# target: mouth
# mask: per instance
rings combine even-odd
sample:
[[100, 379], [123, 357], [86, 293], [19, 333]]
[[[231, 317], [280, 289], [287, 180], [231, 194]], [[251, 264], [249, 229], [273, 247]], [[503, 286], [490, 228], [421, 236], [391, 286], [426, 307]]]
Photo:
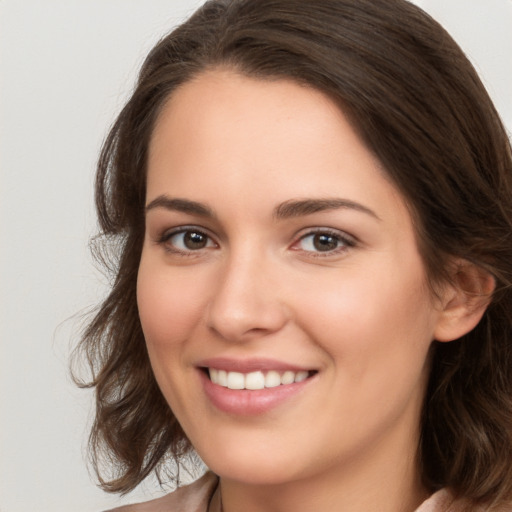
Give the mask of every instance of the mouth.
[[293, 403], [309, 389], [314, 385], [319, 373], [319, 369], [309, 369], [286, 362], [268, 358], [236, 359], [217, 357], [201, 361], [197, 367], [205, 396], [216, 409], [233, 416], [246, 416], [263, 415], [287, 403]]
[[266, 371], [263, 370], [253, 371], [246, 373], [225, 370], [211, 367], [207, 367], [202, 369], [213, 384], [232, 390], [250, 390], [255, 391], [298, 383], [302, 382], [316, 374], [315, 370], [308, 371], [306, 370], [293, 371], [289, 370], [283, 371], [270, 370]]

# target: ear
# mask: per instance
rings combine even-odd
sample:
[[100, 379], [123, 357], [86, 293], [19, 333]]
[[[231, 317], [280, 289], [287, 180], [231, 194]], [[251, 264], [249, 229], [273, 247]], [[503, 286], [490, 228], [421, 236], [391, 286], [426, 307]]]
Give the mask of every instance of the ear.
[[434, 333], [435, 340], [442, 342], [447, 342], [457, 339], [471, 331], [478, 324], [491, 300], [496, 284], [493, 276], [487, 271], [465, 260], [457, 260], [452, 263], [451, 280], [444, 285], [441, 295], [441, 309]]

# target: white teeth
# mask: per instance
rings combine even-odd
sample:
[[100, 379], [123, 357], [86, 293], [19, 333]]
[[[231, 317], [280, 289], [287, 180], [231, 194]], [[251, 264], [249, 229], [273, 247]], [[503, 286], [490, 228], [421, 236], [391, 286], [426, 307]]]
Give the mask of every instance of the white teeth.
[[288, 385], [297, 382], [303, 382], [310, 374], [306, 371], [300, 371], [296, 372], [290, 371], [286, 371], [281, 374], [276, 371], [269, 371], [265, 374], [261, 371], [256, 371], [245, 374], [238, 372], [228, 372], [224, 370], [220, 370], [210, 367], [209, 372], [210, 378], [212, 382], [221, 386], [236, 390], [246, 389], [251, 390], [260, 390], [266, 388], [271, 388], [283, 385]]
[[218, 379], [217, 383], [222, 386], [227, 387], [227, 372], [224, 370], [219, 370], [218, 373]]
[[257, 371], [249, 373], [245, 377], [245, 389], [255, 390], [262, 389], [265, 387], [265, 377], [261, 371]]
[[276, 387], [280, 385], [281, 385], [281, 379], [279, 373], [275, 371], [270, 371], [266, 374], [265, 379], [265, 387], [270, 388]]
[[295, 380], [295, 373], [291, 371], [286, 371], [281, 377], [281, 383], [284, 385], [290, 384], [294, 382]]
[[229, 372], [227, 375], [227, 387], [230, 389], [238, 390], [246, 388], [245, 387], [245, 378], [244, 374], [236, 372]]
[[300, 382], [305, 380], [308, 376], [308, 372], [306, 371], [300, 371], [296, 373], [295, 378], [295, 382]]

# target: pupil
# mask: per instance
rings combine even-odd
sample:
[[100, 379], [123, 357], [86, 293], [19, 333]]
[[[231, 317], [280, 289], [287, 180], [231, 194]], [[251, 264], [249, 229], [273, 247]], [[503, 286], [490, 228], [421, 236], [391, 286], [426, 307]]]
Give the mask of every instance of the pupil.
[[338, 240], [333, 236], [325, 234], [318, 234], [314, 236], [313, 244], [315, 248], [319, 251], [327, 251], [336, 249], [338, 244]]
[[185, 246], [189, 249], [200, 249], [205, 247], [207, 242], [207, 237], [201, 233], [195, 232], [187, 232], [184, 237], [184, 242]]

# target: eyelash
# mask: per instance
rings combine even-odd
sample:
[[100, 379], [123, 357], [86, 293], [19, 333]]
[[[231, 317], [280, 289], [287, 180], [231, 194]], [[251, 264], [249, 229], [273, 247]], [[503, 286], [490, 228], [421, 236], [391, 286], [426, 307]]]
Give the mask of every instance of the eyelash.
[[214, 245], [218, 245], [213, 240], [211, 236], [206, 233], [205, 231], [194, 226], [181, 226], [181, 227], [165, 232], [161, 235], [157, 241], [158, 244], [164, 246], [165, 250], [171, 253], [186, 257], [197, 256], [193, 253], [199, 253], [201, 249], [210, 248], [207, 244], [204, 248], [200, 248], [196, 250], [192, 249], [180, 249], [174, 244], [169, 243], [174, 236], [181, 235], [186, 235], [187, 233], [194, 234], [206, 237], [208, 245], [212, 241]]
[[316, 258], [327, 257], [340, 254], [357, 245], [357, 242], [355, 238], [345, 233], [339, 231], [326, 228], [315, 228], [317, 229], [310, 230], [299, 238], [299, 240], [292, 245], [292, 249], [301, 242], [311, 237], [313, 238], [318, 235], [323, 235], [335, 239], [338, 245], [337, 247], [331, 250], [323, 251], [304, 250], [299, 248], [293, 250], [301, 251]]
[[[291, 245], [291, 249], [308, 255], [316, 258], [327, 257], [340, 254], [357, 245], [357, 240], [353, 237], [345, 233], [327, 228], [318, 228], [314, 229], [310, 229], [304, 234], [299, 237], [298, 240]], [[194, 226], [181, 226], [181, 227], [164, 232], [156, 242], [164, 247], [166, 251], [184, 257], [191, 257], [198, 256], [203, 249], [208, 249], [218, 246], [211, 236], [202, 229]], [[298, 245], [309, 237], [314, 237], [319, 235], [323, 235], [333, 239], [338, 244], [336, 248], [323, 251], [318, 251], [301, 249]], [[178, 235], [186, 235], [187, 233], [194, 234], [206, 237], [206, 246], [195, 249], [183, 249], [179, 248], [174, 244], [169, 243], [172, 238]]]

